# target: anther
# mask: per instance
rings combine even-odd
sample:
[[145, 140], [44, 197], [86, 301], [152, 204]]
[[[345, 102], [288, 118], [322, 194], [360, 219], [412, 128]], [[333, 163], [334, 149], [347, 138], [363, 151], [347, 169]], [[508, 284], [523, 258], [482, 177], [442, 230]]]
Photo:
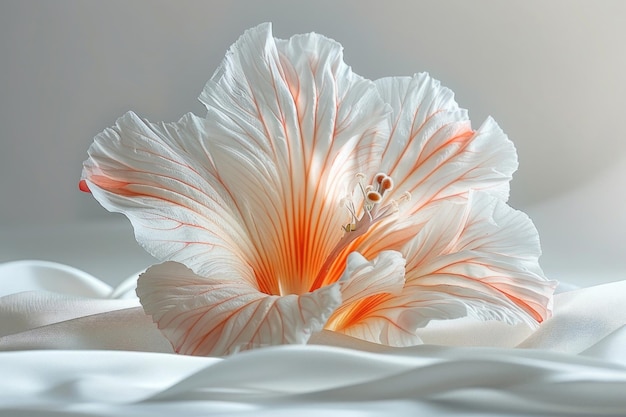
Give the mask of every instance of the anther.
[[376, 204], [380, 202], [382, 200], [382, 196], [379, 192], [375, 191], [369, 191], [366, 196], [368, 202], [372, 204]]
[[398, 211], [398, 202], [410, 198], [410, 194], [406, 193], [400, 197], [397, 202], [390, 199], [385, 205], [382, 201], [386, 199], [386, 192], [392, 190], [394, 186], [394, 181], [390, 176], [381, 172], [374, 176], [371, 183], [366, 185], [364, 180], [368, 177], [360, 172], [355, 175], [356, 187], [360, 190], [362, 197], [362, 206], [358, 207], [352, 199], [348, 197], [342, 200], [342, 205], [348, 210], [350, 217], [349, 222], [341, 226], [344, 232], [348, 233], [362, 230], [358, 233], [363, 233], [363, 229], [367, 230], [373, 223], [381, 220]]
[[380, 183], [382, 191], [389, 191], [393, 189], [394, 184], [392, 178], [388, 176], [386, 176]]
[[383, 181], [387, 176], [387, 175], [383, 173], [379, 173], [375, 175], [374, 179], [374, 183], [377, 184], [381, 184]]

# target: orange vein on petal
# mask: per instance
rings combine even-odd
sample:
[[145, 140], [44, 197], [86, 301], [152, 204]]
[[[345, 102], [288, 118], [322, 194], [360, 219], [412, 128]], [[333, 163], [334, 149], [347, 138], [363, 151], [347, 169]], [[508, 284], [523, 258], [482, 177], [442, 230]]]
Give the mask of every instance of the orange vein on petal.
[[[109, 178], [105, 176], [99, 175], [90, 175], [89, 180], [99, 187], [103, 189], [114, 193], [120, 195], [128, 197], [138, 197], [143, 195], [143, 194], [132, 191], [127, 188], [131, 183], [124, 181], [120, 181]], [[82, 180], [81, 183], [85, 181], [86, 180]]]
[[353, 302], [346, 306], [342, 306], [336, 310], [328, 321], [326, 328], [330, 330], [339, 331], [357, 324], [367, 317], [370, 317], [372, 312], [381, 304], [390, 298], [388, 293], [382, 293], [380, 294], [375, 294]]

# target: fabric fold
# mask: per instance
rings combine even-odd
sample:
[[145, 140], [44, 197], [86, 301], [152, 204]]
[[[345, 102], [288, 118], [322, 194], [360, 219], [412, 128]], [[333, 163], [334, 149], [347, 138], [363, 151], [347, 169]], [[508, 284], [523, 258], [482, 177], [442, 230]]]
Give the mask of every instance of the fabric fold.
[[[369, 342], [332, 331], [313, 333], [308, 345], [273, 346], [225, 357], [194, 357], [174, 354], [170, 344], [126, 290], [112, 291], [124, 299], [78, 297], [60, 293], [62, 289], [38, 284], [52, 281], [34, 279], [24, 289], [30, 290], [0, 297], [0, 320], [4, 336], [0, 338], [0, 366], [4, 378], [0, 382], [0, 415], [75, 416], [189, 416], [212, 413], [246, 416], [271, 416], [278, 410], [288, 414], [309, 410], [312, 414], [352, 412], [386, 415], [392, 407], [394, 415], [445, 414], [498, 416], [595, 415], [619, 416], [626, 414], [626, 403], [622, 395], [626, 390], [626, 306], [623, 302], [626, 281], [563, 292], [555, 296], [554, 315], [533, 331], [522, 324], [514, 326], [495, 321], [483, 322], [468, 318], [432, 322], [418, 333], [425, 345], [397, 348]], [[33, 306], [47, 306], [56, 312], [43, 321], [33, 318]], [[20, 323], [7, 332], [7, 323]], [[133, 288], [132, 282], [124, 282], [123, 288]], [[78, 271], [70, 281], [84, 276]]]
[[[103, 349], [172, 352], [171, 346], [140, 307], [136, 298], [128, 298], [126, 291], [119, 292], [121, 299], [76, 297], [52, 291], [37, 291], [40, 280], [33, 280], [29, 291], [0, 297], [0, 350], [41, 349]], [[497, 321], [481, 321], [470, 318], [434, 321], [417, 333], [425, 344], [445, 346], [486, 346], [508, 348], [538, 349], [575, 355], [582, 354], [623, 364], [622, 351], [626, 351], [625, 337], [620, 337], [626, 324], [626, 306], [623, 302], [623, 296], [626, 292], [626, 280], [559, 293], [554, 299], [554, 315], [534, 330], [522, 324], [511, 325]], [[381, 345], [327, 331], [313, 334], [309, 343], [341, 346], [363, 351], [381, 351]], [[122, 286], [133, 287], [126, 281]]]
[[69, 415], [92, 416], [162, 416], [175, 414], [181, 416], [215, 413], [251, 416], [286, 415], [307, 410], [313, 415], [323, 412], [337, 415], [348, 411], [370, 415], [413, 415], [420, 412], [429, 415], [543, 416], [550, 415], [586, 416], [593, 415], [619, 416], [626, 413], [623, 393], [626, 388], [626, 367], [608, 366], [603, 362], [589, 358], [540, 351], [485, 348], [439, 348], [431, 346], [419, 346], [403, 352], [372, 353], [334, 347], [287, 345], [245, 352], [223, 359], [137, 352], [74, 351], [6, 352], [0, 355], [0, 364], [5, 377], [0, 384], [0, 410], [5, 415], [22, 415], [30, 413], [41, 416]]

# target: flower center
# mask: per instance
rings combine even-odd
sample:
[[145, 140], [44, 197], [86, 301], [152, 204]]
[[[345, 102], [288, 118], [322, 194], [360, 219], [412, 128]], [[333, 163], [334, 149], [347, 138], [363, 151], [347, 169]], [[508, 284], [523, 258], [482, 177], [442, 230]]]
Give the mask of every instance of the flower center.
[[410, 199], [410, 193], [406, 192], [397, 200], [391, 199], [384, 204], [386, 194], [393, 189], [394, 185], [393, 179], [385, 173], [379, 173], [375, 175], [371, 184], [363, 185], [365, 175], [360, 173], [355, 176], [356, 183], [354, 189], [358, 190], [357, 197], [357, 203], [355, 203], [354, 195], [343, 200], [343, 204], [350, 214], [350, 221], [341, 227], [345, 233], [325, 261], [309, 290], [313, 291], [323, 286], [330, 270], [337, 259], [348, 246], [357, 238], [364, 235], [374, 225], [386, 218], [397, 213], [399, 202]]
[[[364, 174], [357, 174], [356, 177], [357, 182], [356, 187], [360, 191], [362, 202], [362, 209], [358, 211], [353, 198], [345, 198], [344, 204], [350, 215], [351, 221], [347, 224], [343, 226], [344, 232], [355, 232], [357, 229], [357, 224], [365, 224], [366, 231], [376, 222], [398, 211], [398, 201], [394, 200], [390, 200], [387, 205], [381, 205], [385, 194], [393, 189], [394, 185], [393, 179], [385, 173], [378, 173], [374, 178], [372, 183], [366, 186], [363, 184]], [[408, 191], [401, 199], [410, 198]]]

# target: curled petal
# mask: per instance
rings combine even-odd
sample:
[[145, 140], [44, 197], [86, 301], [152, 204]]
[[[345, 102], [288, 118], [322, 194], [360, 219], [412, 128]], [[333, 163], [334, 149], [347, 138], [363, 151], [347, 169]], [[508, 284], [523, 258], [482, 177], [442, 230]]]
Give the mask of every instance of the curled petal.
[[386, 293], [396, 294], [400, 293], [404, 285], [404, 271], [405, 261], [400, 252], [392, 251], [385, 251], [370, 262], [357, 252], [351, 253], [348, 257], [346, 267], [344, 273], [339, 281], [342, 285], [341, 290], [344, 305], [354, 302], [375, 294]]
[[321, 288], [315, 292], [302, 295], [272, 296], [260, 292], [243, 281], [231, 282], [227, 280], [200, 277], [180, 263], [167, 262], [150, 268], [139, 278], [137, 292], [146, 313], [152, 316], [153, 320], [171, 343], [177, 353], [206, 356], [224, 355], [257, 347], [291, 343], [306, 343], [312, 333], [322, 329], [333, 312], [341, 303], [340, 289], [338, 284]]
[[371, 261], [367, 261], [363, 256], [356, 252], [351, 253], [348, 258], [346, 269], [340, 281], [342, 295], [344, 302], [330, 319], [326, 328], [365, 340], [379, 343], [392, 344], [396, 336], [396, 324], [388, 317], [383, 317], [371, 313], [377, 310], [378, 304], [386, 299], [400, 294], [404, 285], [405, 261], [401, 254], [395, 251], [384, 251]]

